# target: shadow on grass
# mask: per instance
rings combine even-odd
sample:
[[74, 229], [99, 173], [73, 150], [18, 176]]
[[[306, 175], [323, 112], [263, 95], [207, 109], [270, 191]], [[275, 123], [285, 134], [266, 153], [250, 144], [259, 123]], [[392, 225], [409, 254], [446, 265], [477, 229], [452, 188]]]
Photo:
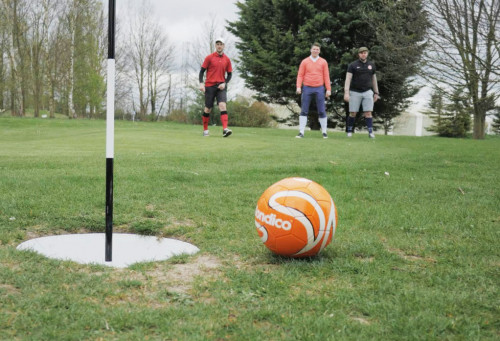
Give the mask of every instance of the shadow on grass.
[[273, 265], [284, 264], [297, 263], [297, 264], [320, 263], [329, 260], [334, 259], [333, 255], [326, 253], [322, 253], [314, 256], [304, 257], [293, 257], [283, 256], [271, 253], [267, 257], [269, 264], [275, 264]]

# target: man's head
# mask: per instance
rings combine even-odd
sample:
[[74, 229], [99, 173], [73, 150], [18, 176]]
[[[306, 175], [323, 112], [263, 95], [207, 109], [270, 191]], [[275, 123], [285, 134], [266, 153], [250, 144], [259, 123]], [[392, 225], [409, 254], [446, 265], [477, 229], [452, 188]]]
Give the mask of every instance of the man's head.
[[217, 38], [215, 42], [216, 52], [220, 54], [222, 54], [224, 50], [224, 46], [225, 46], [223, 38]]
[[358, 50], [358, 55], [360, 60], [365, 61], [367, 59], [369, 51], [367, 47], [360, 47]]
[[320, 49], [321, 47], [319, 43], [314, 43], [311, 48], [311, 56], [314, 58], [318, 57], [320, 53]]

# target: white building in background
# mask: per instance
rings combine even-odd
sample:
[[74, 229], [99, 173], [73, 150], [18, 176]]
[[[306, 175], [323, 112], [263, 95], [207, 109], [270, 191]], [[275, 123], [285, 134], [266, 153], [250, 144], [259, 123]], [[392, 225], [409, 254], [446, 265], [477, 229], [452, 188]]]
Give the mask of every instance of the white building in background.
[[434, 124], [433, 123], [432, 119], [428, 116], [418, 111], [413, 110], [404, 112], [399, 116], [394, 119], [394, 125], [392, 130], [391, 135], [420, 136], [425, 136], [434, 135], [435, 133], [427, 131], [426, 127], [427, 128]]
[[424, 86], [411, 100], [412, 103], [408, 109], [399, 116], [394, 119], [394, 124], [392, 134], [394, 135], [417, 136], [426, 136], [433, 135], [436, 133], [430, 132], [426, 129], [434, 124], [433, 120], [429, 116], [422, 113], [426, 110], [430, 97], [430, 88]]

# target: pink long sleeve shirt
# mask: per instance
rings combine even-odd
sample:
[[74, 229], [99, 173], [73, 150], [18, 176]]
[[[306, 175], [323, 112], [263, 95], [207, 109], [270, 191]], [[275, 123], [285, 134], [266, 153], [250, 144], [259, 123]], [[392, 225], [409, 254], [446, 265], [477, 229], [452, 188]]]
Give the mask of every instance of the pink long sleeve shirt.
[[327, 61], [323, 58], [320, 57], [314, 62], [311, 57], [307, 57], [301, 62], [298, 73], [297, 78], [296, 87], [301, 89], [302, 85], [313, 87], [318, 87], [324, 85], [327, 91], [331, 91], [330, 79], [328, 65]]

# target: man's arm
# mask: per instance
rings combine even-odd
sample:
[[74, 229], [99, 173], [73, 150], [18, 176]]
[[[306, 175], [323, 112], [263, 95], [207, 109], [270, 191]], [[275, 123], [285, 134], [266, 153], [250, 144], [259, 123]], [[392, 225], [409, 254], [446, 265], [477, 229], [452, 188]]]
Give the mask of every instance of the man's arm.
[[201, 67], [199, 74], [199, 80], [200, 86], [199, 84], [199, 88], [203, 93], [205, 90], [205, 88], [203, 80], [204, 74], [206, 70], [205, 68]]
[[326, 92], [325, 97], [328, 98], [331, 96], [331, 87], [330, 76], [329, 71], [328, 64], [325, 59], [323, 70], [324, 86], [325, 84]]
[[372, 86], [374, 93], [374, 101], [378, 101], [377, 100], [379, 97], [378, 83], [377, 81], [376, 74], [373, 74], [372, 79]]
[[201, 67], [199, 74], [199, 83], [203, 83], [203, 80], [204, 74], [206, 70], [205, 68]]
[[300, 64], [297, 76], [296, 87], [296, 92], [297, 94], [301, 94], [301, 91], [302, 85], [305, 69], [304, 62], [300, 62], [302, 63]]
[[353, 74], [349, 72], [347, 72], [346, 77], [344, 88], [344, 100], [345, 102], [349, 102], [349, 91], [352, 78]]

